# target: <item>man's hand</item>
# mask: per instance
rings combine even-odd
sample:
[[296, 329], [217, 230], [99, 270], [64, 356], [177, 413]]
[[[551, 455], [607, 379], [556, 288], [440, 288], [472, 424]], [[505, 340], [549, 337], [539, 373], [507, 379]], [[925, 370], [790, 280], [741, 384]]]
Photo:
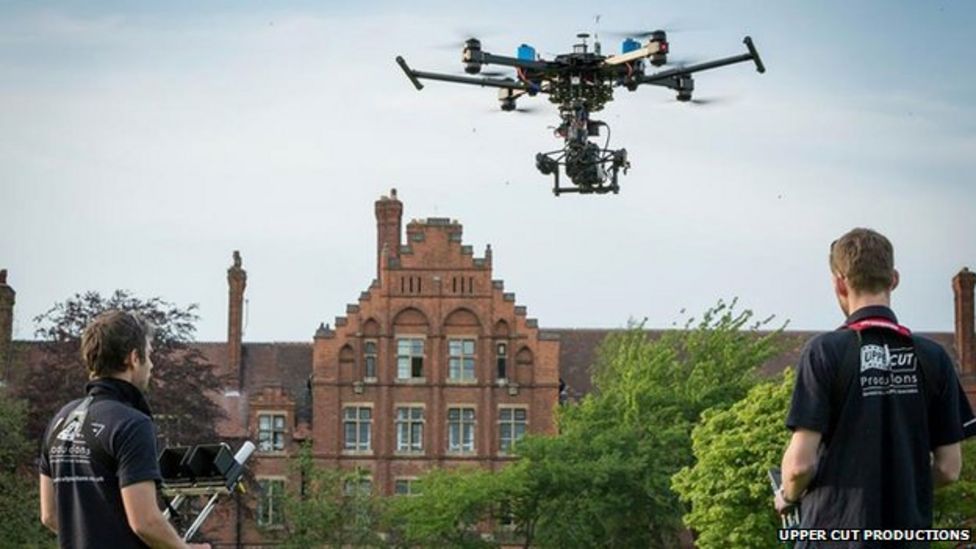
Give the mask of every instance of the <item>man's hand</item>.
[[[156, 503], [156, 489], [154, 481], [149, 480], [121, 487], [121, 493], [124, 507], [129, 525], [136, 535], [145, 543], [153, 548], [182, 549], [188, 546], [164, 517]], [[210, 547], [205, 544], [196, 547]]]
[[796, 506], [795, 502], [791, 503], [787, 503], [783, 497], [781, 489], [775, 492], [774, 501], [774, 506], [777, 512], [781, 515], [785, 515], [794, 510]]

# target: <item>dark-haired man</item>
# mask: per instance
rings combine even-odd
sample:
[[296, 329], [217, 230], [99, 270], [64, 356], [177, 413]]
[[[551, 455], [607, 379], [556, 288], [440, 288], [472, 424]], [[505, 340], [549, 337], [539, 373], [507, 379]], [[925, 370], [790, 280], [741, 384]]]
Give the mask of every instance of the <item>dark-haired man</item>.
[[[961, 467], [960, 441], [964, 438], [959, 409], [969, 407], [959, 401], [959, 383], [953, 364], [942, 347], [901, 327], [890, 307], [891, 293], [899, 283], [890, 240], [873, 230], [859, 228], [845, 234], [831, 245], [830, 262], [835, 294], [847, 320], [838, 330], [815, 337], [803, 350], [798, 367], [796, 384], [786, 424], [794, 432], [782, 461], [782, 486], [774, 505], [782, 513], [801, 500], [801, 526], [805, 528], [922, 529], [932, 526], [933, 487], [957, 481]], [[849, 546], [864, 547], [863, 541]]]
[[58, 535], [61, 547], [68, 548], [188, 547], [158, 509], [155, 483], [161, 479], [157, 461], [156, 436], [150, 410], [143, 393], [148, 387], [152, 369], [152, 326], [136, 314], [113, 310], [101, 314], [85, 328], [81, 340], [81, 353], [91, 380], [86, 387], [87, 397], [69, 403], [56, 414], [46, 430], [40, 463], [40, 505], [42, 522]]

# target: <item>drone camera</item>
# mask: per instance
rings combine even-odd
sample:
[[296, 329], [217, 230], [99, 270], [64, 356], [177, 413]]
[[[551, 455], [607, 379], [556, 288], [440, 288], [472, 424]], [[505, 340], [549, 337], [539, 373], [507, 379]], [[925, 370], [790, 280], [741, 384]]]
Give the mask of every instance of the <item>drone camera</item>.
[[544, 175], [549, 175], [554, 173], [558, 168], [558, 162], [541, 153], [536, 154], [536, 168]]

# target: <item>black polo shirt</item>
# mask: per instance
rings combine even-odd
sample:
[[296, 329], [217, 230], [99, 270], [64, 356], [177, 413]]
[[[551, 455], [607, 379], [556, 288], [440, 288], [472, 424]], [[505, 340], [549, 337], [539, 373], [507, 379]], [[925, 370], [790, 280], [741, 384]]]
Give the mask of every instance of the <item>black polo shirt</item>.
[[121, 487], [149, 480], [161, 480], [157, 461], [156, 434], [149, 407], [141, 391], [126, 381], [110, 378], [99, 378], [85, 386], [89, 396], [94, 397], [84, 423], [67, 420], [82, 399], [68, 403], [52, 420], [45, 435], [40, 461], [40, 472], [53, 480], [61, 548], [141, 548], [146, 546], [129, 527], [121, 497]]
[[813, 338], [802, 352], [797, 371], [797, 379], [786, 423], [790, 429], [805, 428], [823, 434], [816, 473], [801, 504], [801, 527], [810, 528], [931, 528], [933, 487], [930, 453], [935, 447], [959, 442], [964, 438], [960, 418], [959, 381], [950, 358], [941, 346], [925, 338], [912, 338], [886, 328], [867, 328], [858, 333], [845, 326], [871, 317], [897, 323], [895, 315], [888, 307], [872, 306], [854, 311], [843, 328]]

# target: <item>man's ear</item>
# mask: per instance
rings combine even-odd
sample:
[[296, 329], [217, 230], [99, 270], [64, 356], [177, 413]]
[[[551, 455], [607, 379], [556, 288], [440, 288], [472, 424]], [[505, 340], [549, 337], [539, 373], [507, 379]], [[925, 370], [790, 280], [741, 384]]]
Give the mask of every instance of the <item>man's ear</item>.
[[844, 297], [848, 297], [849, 293], [849, 288], [846, 283], [846, 279], [838, 273], [833, 273], [833, 280], [835, 292], [840, 296]]
[[895, 290], [899, 284], [900, 280], [900, 275], [897, 269], [893, 269], [892, 279], [892, 283], [889, 289], [889, 292]]
[[125, 363], [127, 369], [131, 368], [135, 368], [139, 363], [139, 359], [138, 350], [134, 349], [126, 356]]

